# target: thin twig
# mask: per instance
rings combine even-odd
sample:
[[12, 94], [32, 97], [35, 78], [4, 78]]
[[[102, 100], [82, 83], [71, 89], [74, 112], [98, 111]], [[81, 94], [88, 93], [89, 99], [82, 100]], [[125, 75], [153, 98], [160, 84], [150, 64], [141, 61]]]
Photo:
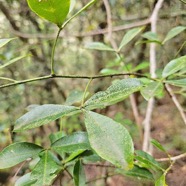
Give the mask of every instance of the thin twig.
[[[45, 39], [54, 39], [56, 38], [56, 34], [45, 34], [47, 35], [41, 34], [35, 34], [23, 33], [14, 29], [12, 29], [11, 32], [16, 35], [23, 38], [28, 39], [36, 38]], [[116, 32], [129, 29], [136, 27], [143, 26], [149, 24], [150, 24], [150, 19], [146, 19], [132, 23], [124, 25], [121, 25], [113, 27], [112, 32]], [[69, 36], [76, 37], [90, 37], [95, 35], [106, 34], [108, 33], [108, 29], [98, 29], [100, 30], [95, 30], [88, 32], [83, 32], [80, 34], [73, 34]], [[64, 37], [64, 33], [61, 33], [59, 37]]]
[[186, 115], [183, 108], [182, 107], [177, 99], [177, 98], [173, 92], [172, 87], [171, 89], [170, 85], [166, 84], [165, 85], [166, 90], [174, 103], [180, 113], [181, 116], [186, 126]]
[[[143, 123], [144, 125], [144, 135], [143, 146], [143, 150], [151, 154], [153, 152], [151, 152], [152, 150], [150, 140], [150, 134], [151, 122], [153, 110], [154, 104], [154, 98], [151, 98], [148, 102], [148, 104], [145, 118]], [[150, 46], [150, 73], [152, 78], [156, 78], [156, 45], [155, 43], [151, 43]], [[151, 27], [151, 31], [154, 33], [156, 33], [156, 29], [158, 16], [159, 11], [162, 5], [164, 0], [159, 0], [156, 4], [154, 9], [151, 15], [150, 19]]]
[[156, 81], [156, 79], [149, 77], [143, 74], [137, 73], [117, 73], [119, 74], [115, 73], [117, 74], [100, 75], [88, 76], [70, 75], [50, 75], [39, 77], [29, 79], [18, 81], [17, 81], [14, 83], [5, 84], [0, 86], [0, 90], [1, 89], [8, 87], [16, 86], [22, 84], [27, 84], [27, 83], [39, 81], [44, 80], [55, 78], [66, 79], [95, 79], [106, 78], [111, 77], [109, 78], [115, 77], [129, 75], [133, 75], [139, 77], [145, 77], [150, 79]]
[[92, 182], [94, 182], [98, 180], [104, 179], [110, 177], [117, 175], [118, 174], [111, 174], [109, 175], [108, 175], [97, 178], [87, 181], [86, 184], [88, 184]]
[[112, 22], [112, 17], [110, 5], [108, 0], [103, 0], [105, 6], [107, 17], [108, 32], [108, 39], [110, 42], [113, 48], [117, 51], [117, 47], [118, 48], [116, 43], [114, 39], [112, 37], [112, 31], [113, 33], [112, 29], [113, 31]]
[[4, 80], [13, 82], [17, 82], [13, 79], [4, 77], [0, 77], [0, 80]]
[[156, 161], [162, 162], [166, 161], [170, 161], [170, 160], [172, 161], [176, 161], [183, 158], [186, 158], [186, 153], [182, 153], [184, 154], [180, 154], [180, 155], [169, 158], [164, 158], [156, 159]]
[[112, 168], [116, 168], [117, 167], [113, 165], [101, 164], [91, 163], [85, 164], [85, 163], [82, 165], [89, 166], [102, 167]]
[[58, 39], [59, 39], [60, 31], [61, 33], [62, 28], [59, 28], [58, 33], [57, 31], [57, 35], [52, 48], [51, 59], [51, 74], [54, 75], [55, 74], [54, 65], [54, 59], [55, 51]]
[[64, 23], [61, 28], [63, 28], [61, 29], [65, 28], [68, 23], [72, 21], [70, 20], [72, 20], [76, 17], [81, 13], [84, 11], [96, 2], [98, 0], [93, 0], [89, 2], [76, 13], [65, 22]]
[[91, 83], [93, 79], [89, 79], [89, 80], [85, 89], [82, 100], [81, 105], [81, 107], [83, 107], [85, 100], [88, 88], [89, 88], [89, 86]]

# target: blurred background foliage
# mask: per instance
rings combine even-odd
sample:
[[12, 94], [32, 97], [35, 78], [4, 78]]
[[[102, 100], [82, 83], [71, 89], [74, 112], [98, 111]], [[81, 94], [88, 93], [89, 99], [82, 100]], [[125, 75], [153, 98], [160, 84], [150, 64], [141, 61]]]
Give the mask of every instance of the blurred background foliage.
[[[31, 54], [31, 56], [23, 59], [16, 63], [0, 71], [0, 76], [20, 80], [46, 75], [50, 74], [50, 59], [52, 46], [57, 30], [56, 26], [46, 21], [39, 18], [33, 13], [29, 9], [25, 0], [0, 0], [0, 37], [5, 38], [16, 37], [16, 39], [1, 49], [0, 54], [0, 65], [11, 59], [26, 54]], [[84, 126], [81, 120], [81, 116], [75, 116], [72, 118], [61, 119], [50, 125], [19, 134], [10, 135], [8, 128], [11, 130], [15, 120], [34, 105], [47, 104], [64, 104], [67, 98], [76, 90], [80, 92], [84, 90], [88, 81], [87, 80], [67, 79], [49, 79], [49, 80], [31, 83], [3, 89], [0, 92], [0, 150], [10, 143], [11, 138], [15, 141], [26, 141], [35, 142], [46, 145], [50, 142], [45, 140], [50, 134], [61, 129], [67, 133], [80, 130], [84, 130]], [[100, 31], [105, 31], [107, 28], [107, 16], [105, 7], [103, 1], [99, 1], [93, 6], [72, 21], [62, 32], [58, 43], [55, 57], [56, 63], [55, 67], [57, 74], [68, 75], [91, 75], [110, 72], [125, 72], [126, 68], [117, 59], [113, 53], [88, 50], [85, 47], [86, 44], [93, 41], [103, 42], [110, 45], [107, 32], [100, 34]], [[153, 117], [152, 136], [166, 145], [167, 149], [176, 155], [186, 150], [186, 146], [183, 139], [186, 134], [182, 129], [183, 123], [167, 95], [164, 99], [156, 100], [156, 104], [157, 108]], [[131, 23], [136, 23], [148, 18], [151, 14], [157, 0], [109, 0], [112, 12], [112, 23], [113, 29], [120, 27], [119, 31], [114, 31], [112, 35], [117, 46], [126, 32], [126, 30], [121, 28]], [[157, 27], [158, 37], [161, 41], [170, 29], [177, 26], [186, 24], [186, 5], [177, 0], [165, 0], [160, 13]], [[149, 51], [149, 45], [142, 36], [142, 33], [126, 46], [122, 50], [122, 55], [125, 63], [129, 69], [133, 69], [141, 63], [142, 68], [137, 69], [137, 72], [148, 73]], [[139, 139], [139, 132], [132, 113], [130, 101], [127, 100], [123, 103], [109, 107], [99, 112], [101, 112], [113, 118], [126, 126], [136, 141], [135, 147], [140, 148]], [[162, 70], [163, 66], [176, 56], [181, 56], [186, 54], [186, 47], [183, 46], [186, 38], [186, 32], [183, 32], [162, 46], [157, 45], [157, 56], [158, 68], [157, 72]], [[101, 90], [105, 90], [113, 79], [94, 80], [89, 88], [90, 94]], [[135, 96], [140, 112], [142, 120], [145, 112], [146, 101], [137, 94]], [[82, 0], [80, 1], [75, 1], [75, 6], [69, 15], [72, 15], [89, 1]], [[148, 24], [143, 32], [150, 31], [150, 26]], [[180, 101], [184, 107], [185, 99], [180, 97]], [[0, 80], [1, 85], [9, 82], [4, 80]]]

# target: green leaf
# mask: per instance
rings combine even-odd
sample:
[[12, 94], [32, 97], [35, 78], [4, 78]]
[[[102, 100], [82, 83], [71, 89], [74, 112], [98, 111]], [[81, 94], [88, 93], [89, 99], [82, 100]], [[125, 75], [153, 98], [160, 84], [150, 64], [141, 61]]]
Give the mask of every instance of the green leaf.
[[158, 37], [156, 33], [152, 32], [150, 32], [150, 31], [145, 33], [141, 36], [143, 37], [150, 41], [151, 42], [155, 42], [161, 44], [161, 42]]
[[149, 168], [154, 170], [157, 171], [164, 171], [164, 170], [160, 165], [152, 156], [145, 152], [140, 150], [136, 150], [135, 153], [136, 154], [135, 159], [139, 161], [135, 163], [137, 164], [137, 165], [141, 167], [149, 169]]
[[186, 78], [182, 79], [176, 80], [169, 80], [163, 82], [176, 86], [186, 88]]
[[86, 156], [83, 157], [83, 162], [86, 164], [100, 162], [102, 160], [100, 156], [95, 153], [95, 151], [93, 152], [92, 150], [92, 155]]
[[3, 65], [0, 66], [0, 70], [1, 69], [10, 65], [24, 58], [30, 56], [28, 55], [24, 55], [14, 58], [7, 62]]
[[6, 38], [4, 39], [0, 39], [0, 49], [2, 47], [11, 41], [17, 38]]
[[166, 150], [164, 148], [157, 140], [153, 139], [152, 138], [151, 143], [160, 150], [166, 153]]
[[[76, 103], [81, 103], [82, 99], [83, 99], [84, 93], [83, 91], [82, 91], [75, 90], [70, 93], [70, 94], [67, 98], [65, 104], [68, 105], [72, 105]], [[87, 93], [85, 97], [87, 97], [89, 93]]]
[[165, 78], [184, 68], [186, 67], [186, 55], [181, 57], [180, 57], [173, 60], [168, 63], [163, 70], [162, 75], [163, 78]]
[[20, 163], [39, 154], [43, 149], [43, 148], [39, 146], [32, 143], [22, 142], [18, 142], [20, 143], [14, 143], [10, 145], [3, 149], [0, 153], [0, 169], [3, 169], [11, 167]]
[[117, 82], [112, 85], [105, 91], [101, 91], [95, 94], [89, 99], [85, 102], [84, 107], [86, 109], [91, 110], [97, 108], [103, 108], [109, 105], [110, 105], [114, 104], [123, 100], [130, 95], [135, 92], [140, 90], [141, 89], [143, 85], [140, 80], [139, 80], [136, 78], [128, 78], [130, 79], [125, 79], [117, 81]]
[[107, 68], [105, 68], [101, 70], [100, 73], [105, 75], [110, 74], [114, 74], [118, 73], [118, 70], [111, 69]]
[[65, 135], [65, 132], [61, 131], [57, 131], [59, 132], [51, 133], [49, 136], [49, 137], [51, 144], [55, 142], [61, 138], [67, 135]]
[[96, 152], [99, 156], [117, 166], [125, 169], [129, 169], [133, 167], [133, 156], [134, 150], [133, 143], [131, 137], [126, 129], [119, 123], [118, 123], [107, 117], [90, 111], [86, 112], [85, 113], [85, 123], [87, 130], [89, 139], [91, 146]]
[[22, 131], [38, 127], [53, 121], [61, 117], [75, 114], [81, 112], [79, 108], [71, 106], [60, 105], [46, 104], [47, 105], [38, 106], [34, 108], [24, 115], [17, 120], [15, 124], [14, 131], [15, 132]]
[[53, 155], [50, 151], [46, 150], [41, 154], [41, 158], [39, 162], [36, 165], [31, 174], [31, 180], [38, 180], [31, 186], [50, 186], [55, 178], [57, 177], [57, 173], [63, 168], [57, 164]]
[[186, 29], [186, 27], [184, 26], [178, 26], [176, 27], [171, 29], [166, 36], [163, 42], [163, 44], [169, 40], [176, 36], [180, 33]]
[[156, 179], [155, 186], [168, 186], [166, 183], [165, 179], [165, 175], [163, 174], [157, 181]]
[[142, 96], [147, 100], [148, 100], [153, 97], [161, 95], [163, 91], [164, 87], [162, 83], [160, 82], [152, 82], [150, 83], [149, 83], [146, 87], [142, 88], [140, 92], [141, 92]]
[[142, 62], [134, 68], [133, 67], [132, 72], [134, 72], [145, 69], [148, 67], [149, 67], [150, 63], [146, 61], [144, 61]]
[[89, 143], [88, 136], [86, 132], [76, 132], [72, 134], [67, 136], [63, 137], [52, 144], [52, 149], [57, 150], [57, 149], [63, 151], [61, 152], [65, 152], [69, 153], [73, 152], [77, 150], [90, 150], [91, 148]]
[[90, 49], [96, 50], [107, 51], [116, 51], [114, 49], [108, 46], [103, 43], [99, 42], [91, 42], [93, 43], [89, 43], [85, 45], [85, 48]]
[[32, 186], [36, 181], [37, 180], [32, 180], [30, 179], [31, 173], [28, 173], [18, 179], [15, 183], [15, 186]]
[[73, 159], [76, 159], [86, 151], [87, 150], [81, 149], [79, 149], [75, 151], [71, 154], [69, 154], [71, 155], [62, 162], [65, 163], [75, 160]]
[[153, 175], [148, 169], [139, 167], [140, 166], [135, 165], [133, 168], [133, 169], [126, 171], [125, 171], [121, 169], [117, 170], [118, 173], [128, 176], [133, 177], [135, 177], [139, 179], [139, 178], [144, 179], [150, 180], [154, 181], [154, 179]]
[[32, 11], [42, 18], [43, 18], [58, 25], [58, 27], [61, 27], [69, 12], [70, 6], [70, 0], [27, 0], [29, 6]]
[[139, 28], [135, 28], [128, 31], [127, 32], [124, 36], [121, 42], [119, 47], [119, 51], [127, 44], [136, 36], [145, 28], [143, 27], [137, 27]]
[[78, 160], [75, 164], [73, 172], [73, 175], [75, 186], [85, 186], [86, 184], [86, 178], [85, 173], [81, 160]]

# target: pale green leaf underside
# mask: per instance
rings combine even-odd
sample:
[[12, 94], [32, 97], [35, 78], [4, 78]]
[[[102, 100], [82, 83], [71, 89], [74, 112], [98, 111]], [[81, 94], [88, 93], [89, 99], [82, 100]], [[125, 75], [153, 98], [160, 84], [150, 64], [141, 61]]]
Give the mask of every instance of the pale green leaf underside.
[[127, 171], [119, 169], [117, 172], [121, 174], [124, 174], [126, 177], [126, 175], [131, 177], [138, 178], [146, 179], [154, 181], [153, 175], [148, 169], [139, 167], [135, 165], [134, 165], [133, 169]]
[[57, 163], [55, 161], [53, 156], [50, 151], [47, 150], [43, 152], [40, 160], [35, 167], [32, 172], [30, 178], [32, 180], [38, 180], [31, 186], [49, 186], [51, 185], [53, 180], [57, 177], [57, 173], [61, 168], [61, 166], [57, 165]]
[[164, 87], [162, 83], [160, 82], [153, 82], [149, 84], [148, 84], [146, 87], [142, 88], [140, 92], [141, 92], [142, 96], [147, 100], [148, 100], [153, 97], [156, 96], [160, 95], [162, 92]]
[[138, 27], [140, 28], [135, 28], [128, 31], [124, 36], [120, 44], [119, 49], [120, 50], [126, 45], [138, 34], [145, 28], [143, 27]]
[[15, 124], [14, 130], [15, 132], [20, 131], [26, 130], [38, 127], [53, 121], [61, 117], [74, 114], [81, 112], [79, 108], [71, 106], [61, 105], [45, 104], [47, 105], [38, 106], [33, 109], [18, 119]]
[[166, 36], [163, 42], [163, 44], [169, 40], [176, 36], [180, 33], [186, 29], [186, 27], [184, 26], [178, 26], [176, 27], [171, 29]]
[[150, 31], [145, 33], [142, 35], [142, 37], [147, 39], [148, 40], [152, 42], [156, 42], [160, 44], [161, 44], [161, 42], [158, 37], [156, 33]]
[[133, 144], [132, 140], [127, 130], [120, 124], [105, 116], [89, 111], [85, 113], [85, 123], [87, 130], [89, 139], [91, 146], [96, 152], [99, 156], [117, 166], [125, 169], [129, 169], [133, 167], [133, 155], [134, 151]]
[[175, 86], [186, 88], [186, 78], [182, 79], [174, 80], [168, 80], [164, 82]]
[[106, 106], [114, 104], [123, 100], [131, 94], [141, 89], [143, 85], [140, 80], [139, 80], [136, 78], [128, 78], [130, 79], [125, 79], [117, 81], [117, 82], [110, 86], [107, 90], [103, 91], [101, 91], [95, 94], [89, 99], [85, 102], [84, 108], [91, 110], [97, 108], [103, 108]]
[[0, 48], [7, 44], [11, 41], [15, 39], [16, 38], [6, 38], [4, 39], [0, 39]]
[[3, 169], [11, 167], [24, 161], [28, 159], [28, 158], [32, 158], [34, 156], [38, 155], [43, 149], [43, 148], [37, 145], [31, 143], [23, 142], [18, 142], [20, 143], [15, 143], [8, 146], [0, 152], [0, 169]]
[[24, 55], [14, 58], [7, 62], [3, 65], [0, 66], [0, 69], [2, 69], [20, 60], [26, 57], [28, 57], [28, 55]]
[[33, 180], [30, 180], [31, 173], [28, 173], [24, 175], [17, 180], [16, 179], [15, 186], [32, 186], [32, 184], [33, 184], [37, 181]]
[[114, 51], [114, 49], [108, 46], [103, 43], [99, 42], [91, 42], [93, 43], [89, 43], [85, 45], [85, 48], [90, 49], [98, 50], [105, 51]]
[[167, 77], [182, 69], [186, 67], [186, 56], [182, 56], [182, 57], [175, 59], [171, 61], [167, 64], [163, 70], [162, 75], [162, 77], [166, 78]]
[[32, 11], [36, 13], [36, 14], [42, 18], [43, 18], [49, 21], [54, 23], [60, 27], [62, 26], [62, 24], [67, 16], [70, 8], [70, 0], [27, 0], [29, 6]]

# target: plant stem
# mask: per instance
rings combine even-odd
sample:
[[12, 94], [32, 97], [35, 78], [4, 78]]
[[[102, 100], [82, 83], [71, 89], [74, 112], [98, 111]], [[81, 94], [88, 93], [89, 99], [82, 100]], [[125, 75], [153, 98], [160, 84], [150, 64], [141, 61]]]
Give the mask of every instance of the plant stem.
[[8, 87], [16, 86], [22, 84], [26, 84], [32, 82], [44, 80], [55, 78], [68, 79], [93, 79], [106, 78], [110, 77], [110, 78], [114, 77], [130, 75], [134, 75], [138, 77], [145, 77], [154, 81], [158, 81], [158, 79], [153, 78], [149, 77], [146, 75], [138, 73], [117, 73], [119, 74], [115, 73], [117, 74], [100, 75], [90, 76], [86, 76], [70, 75], [52, 75], [52, 74], [50, 75], [39, 77], [29, 79], [18, 81], [17, 81], [14, 83], [5, 84], [0, 86], [0, 90], [1, 89]]
[[55, 75], [54, 64], [54, 59], [55, 51], [58, 39], [59, 39], [60, 32], [63, 30], [68, 23], [82, 12], [85, 10], [97, 1], [98, 0], [93, 0], [88, 3], [76, 13], [65, 22], [64, 23], [59, 29], [55, 40], [52, 48], [51, 59], [51, 75], [53, 76]]
[[1, 80], [5, 80], [14, 82], [14, 83], [18, 82], [16, 80], [9, 78], [4, 77], [0, 77]]
[[93, 79], [91, 78], [87, 84], [87, 85], [84, 92], [82, 101], [81, 106], [82, 107], [83, 107], [86, 95], [88, 88]]
[[97, 1], [98, 0], [93, 0], [88, 3], [76, 13], [65, 22], [64, 23], [61, 28], [63, 29], [70, 21], [76, 17], [85, 10]]
[[62, 29], [63, 28], [59, 28], [58, 33], [57, 31], [57, 35], [52, 48], [51, 59], [51, 74], [52, 76], [55, 75], [54, 64], [54, 59], [55, 51], [57, 43], [60, 33]]

